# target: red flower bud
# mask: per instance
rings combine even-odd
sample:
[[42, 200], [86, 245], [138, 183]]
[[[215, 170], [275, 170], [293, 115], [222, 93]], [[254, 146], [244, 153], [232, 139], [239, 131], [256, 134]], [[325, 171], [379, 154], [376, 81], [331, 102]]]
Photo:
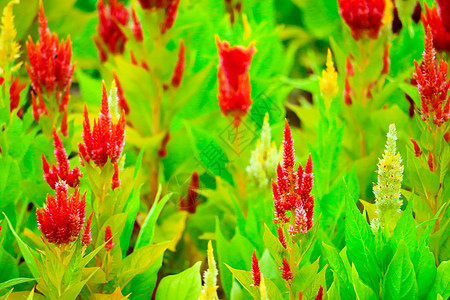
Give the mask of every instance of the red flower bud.
[[164, 137], [161, 143], [160, 149], [158, 151], [158, 156], [161, 157], [166, 157], [167, 155], [167, 145], [170, 139], [170, 132], [167, 132]]
[[278, 238], [280, 242], [285, 249], [287, 249], [287, 243], [286, 238], [284, 234], [282, 226], [279, 226], [278, 229]]
[[10, 112], [11, 112], [19, 106], [20, 98], [20, 94], [26, 86], [26, 83], [19, 84], [19, 79], [17, 76], [14, 80], [14, 75], [12, 75], [11, 78], [11, 84], [9, 94], [10, 92]]
[[118, 163], [114, 164], [114, 173], [112, 178], [111, 187], [112, 185], [112, 190], [114, 190], [119, 187], [121, 182], [120, 181], [119, 176]]
[[430, 151], [428, 154], [428, 164], [430, 171], [434, 172], [434, 169], [433, 156]]
[[180, 199], [180, 210], [184, 210], [190, 212], [188, 213], [194, 214], [199, 203], [197, 201], [198, 195], [197, 191], [199, 188], [199, 176], [198, 174], [195, 170], [192, 175], [190, 184], [188, 189], [186, 202], [181, 196]]
[[415, 155], [417, 157], [421, 157], [419, 156], [423, 153], [422, 152], [419, 146], [415, 140], [411, 138], [410, 139], [410, 140], [413, 144]]
[[418, 24], [421, 18], [421, 10], [422, 10], [420, 1], [417, 1], [416, 5], [413, 12], [412, 17], [413, 21], [417, 24]]
[[180, 43], [178, 55], [178, 60], [176, 64], [172, 78], [171, 83], [174, 88], [178, 88], [179, 87], [183, 77], [183, 73], [185, 68], [185, 49], [183, 40], [180, 40]]
[[128, 103], [124, 95], [124, 92], [118, 77], [116, 73], [114, 72], [113, 71], [113, 75], [115, 83], [116, 83], [118, 100], [119, 109], [125, 111], [125, 114], [128, 114], [130, 110]]
[[175, 20], [177, 16], [178, 8], [180, 0], [166, 0], [165, 11], [165, 19], [161, 25], [160, 26], [160, 30], [162, 34], [163, 34], [174, 25]]
[[323, 288], [324, 287], [320, 286], [318, 293], [315, 299], [316, 300], [322, 300], [323, 298]]
[[447, 143], [449, 143], [450, 139], [450, 134], [448, 131], [444, 134], [444, 138]]
[[347, 56], [346, 61], [346, 70], [345, 68], [346, 74], [349, 78], [350, 77], [354, 76], [355, 73], [354, 68], [352, 64], [349, 56]]
[[252, 258], [252, 273], [253, 285], [251, 286], [260, 286], [261, 278], [261, 274], [260, 269], [258, 264], [258, 260], [256, 256], [256, 250], [254, 250]]
[[383, 68], [381, 72], [382, 75], [387, 75], [389, 73], [390, 65], [389, 51], [391, 44], [388, 44], [385, 48], [383, 58]]
[[282, 270], [282, 278], [287, 281], [293, 279], [293, 274], [291, 270], [288, 262], [284, 256], [283, 259], [283, 266], [279, 269]]
[[82, 246], [84, 247], [88, 246], [91, 242], [92, 241], [91, 230], [91, 223], [94, 212], [92, 212], [87, 221], [85, 226], [84, 233], [83, 233], [81, 241], [82, 241]]
[[105, 234], [105, 248], [109, 253], [114, 246], [114, 244], [112, 238], [112, 234], [111, 227], [109, 225], [106, 227]]
[[350, 86], [348, 79], [348, 77], [346, 77], [345, 80], [344, 96], [344, 100], [345, 104], [349, 106], [353, 104], [352, 103], [351, 94], [353, 94], [353, 91]]
[[392, 30], [392, 31], [394, 34], [398, 34], [401, 30], [403, 26], [403, 25], [399, 16], [398, 8], [396, 7], [394, 7], [393, 12]]
[[133, 34], [138, 42], [142, 42], [143, 40], [143, 35], [142, 26], [137, 16], [135, 11], [133, 7], [132, 9], [132, 22], [133, 20], [132, 26], [132, 30]]

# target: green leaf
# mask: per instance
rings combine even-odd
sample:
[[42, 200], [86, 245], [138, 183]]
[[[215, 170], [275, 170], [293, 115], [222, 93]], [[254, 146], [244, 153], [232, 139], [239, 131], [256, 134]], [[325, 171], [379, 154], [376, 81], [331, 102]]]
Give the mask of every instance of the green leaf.
[[374, 300], [379, 299], [373, 290], [361, 281], [361, 280], [354, 264], [352, 264], [352, 279], [354, 288], [356, 293], [357, 299], [366, 300]]
[[440, 264], [437, 270], [437, 274], [436, 279], [434, 286], [435, 291], [442, 296], [443, 299], [448, 299], [450, 296], [450, 261], [445, 261]]
[[395, 228], [391, 239], [389, 242], [395, 254], [398, 244], [400, 240], [404, 240], [408, 248], [411, 259], [413, 262], [416, 260], [417, 250], [418, 245], [417, 238], [415, 223], [412, 210], [413, 205], [413, 201], [412, 197], [411, 197], [405, 210], [402, 214]]
[[318, 258], [315, 262], [304, 268], [295, 272], [295, 275], [294, 280], [292, 284], [294, 292], [294, 294], [298, 294], [301, 290], [303, 292], [314, 279], [316, 276], [319, 269], [319, 264], [320, 258]]
[[273, 234], [267, 226], [268, 225], [264, 224], [265, 229], [263, 239], [264, 239], [264, 243], [267, 249], [274, 259], [277, 265], [282, 265], [283, 257], [287, 255], [287, 251], [286, 250], [282, 245], [278, 238], [274, 235]]
[[328, 245], [323, 242], [323, 250], [325, 255], [328, 259], [330, 265], [333, 271], [335, 278], [338, 279], [338, 283], [341, 297], [343, 299], [352, 299], [356, 297], [354, 290], [351, 285], [347, 271], [343, 261], [340, 256], [336, 248]]
[[197, 262], [194, 266], [178, 274], [174, 275], [167, 276], [162, 279], [158, 287], [156, 295], [156, 299], [187, 299], [198, 299], [200, 293], [202, 288], [202, 283], [200, 274], [200, 270], [201, 262]]
[[416, 299], [418, 295], [418, 290], [415, 272], [414, 271], [414, 267], [411, 261], [406, 243], [402, 240], [400, 240], [397, 250], [388, 268], [384, 278], [382, 294], [384, 299]]
[[11, 279], [7, 281], [0, 284], [0, 291], [7, 288], [23, 283], [33, 281], [36, 279], [32, 278], [19, 278], [21, 277], [17, 278]]

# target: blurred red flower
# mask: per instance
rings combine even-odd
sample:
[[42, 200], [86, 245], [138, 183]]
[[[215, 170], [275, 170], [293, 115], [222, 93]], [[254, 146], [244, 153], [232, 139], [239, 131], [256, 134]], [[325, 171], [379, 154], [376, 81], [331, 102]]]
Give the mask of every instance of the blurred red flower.
[[446, 51], [450, 51], [450, 30], [446, 28], [440, 15], [437, 8], [433, 6], [430, 9], [425, 2], [425, 14], [422, 14], [422, 22], [425, 29], [429, 26], [431, 30], [433, 38], [433, 44], [436, 50], [440, 52]]

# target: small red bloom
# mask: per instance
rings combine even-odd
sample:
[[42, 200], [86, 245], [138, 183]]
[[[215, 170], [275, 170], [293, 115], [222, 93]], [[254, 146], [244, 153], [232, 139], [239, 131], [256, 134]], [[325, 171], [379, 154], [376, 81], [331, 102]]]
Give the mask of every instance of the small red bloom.
[[57, 168], [54, 164], [50, 167], [44, 155], [42, 155], [43, 166], [44, 176], [44, 180], [49, 184], [52, 189], [55, 189], [56, 184], [61, 180], [62, 180], [70, 186], [74, 188], [78, 186], [80, 182], [79, 178], [83, 176], [78, 167], [76, 166], [70, 171], [70, 163], [67, 155], [61, 140], [58, 135], [55, 128], [53, 129], [54, 145], [55, 149], [54, 153], [57, 161]]
[[239, 124], [242, 116], [246, 115], [252, 103], [251, 96], [251, 89], [249, 71], [251, 61], [256, 49], [252, 44], [247, 48], [240, 46], [231, 47], [227, 41], [221, 42], [217, 36], [216, 41], [218, 49], [219, 58], [218, 77], [219, 92], [218, 97], [220, 107], [224, 115], [230, 114], [234, 117], [234, 121], [236, 128]]
[[166, 157], [167, 155], [167, 145], [170, 139], [170, 132], [167, 132], [164, 137], [161, 143], [160, 147], [158, 151], [158, 156], [161, 157]]
[[120, 110], [124, 110], [126, 115], [127, 114], [130, 112], [130, 109], [127, 101], [124, 95], [124, 92], [118, 77], [116, 73], [114, 71], [113, 73], [114, 81], [115, 81], [117, 89], [118, 103]]
[[389, 50], [391, 45], [389, 43], [385, 48], [383, 58], [383, 68], [381, 72], [382, 75], [387, 75], [389, 73], [390, 65]]
[[20, 94], [26, 86], [26, 83], [19, 84], [19, 79], [17, 76], [14, 80], [14, 75], [11, 76], [11, 81], [12, 83], [10, 87], [10, 112], [11, 112], [19, 106], [20, 98]]
[[97, 5], [98, 11], [99, 24], [97, 29], [100, 39], [96, 39], [95, 41], [102, 61], [106, 61], [107, 56], [104, 47], [105, 46], [111, 54], [122, 54], [124, 51], [127, 38], [118, 25], [127, 25], [129, 20], [129, 15], [127, 10], [122, 3], [117, 0], [109, 0], [107, 7], [103, 0], [99, 0]]
[[349, 77], [351, 77], [355, 75], [355, 73], [354, 68], [352, 64], [349, 56], [347, 56], [346, 61], [346, 69], [345, 67], [346, 75]]
[[195, 170], [192, 175], [190, 184], [188, 189], [186, 202], [181, 196], [180, 199], [180, 210], [184, 210], [190, 212], [188, 213], [194, 214], [199, 203], [197, 202], [198, 194], [196, 190], [200, 189], [199, 188], [199, 176], [198, 174]]
[[425, 14], [426, 15], [422, 14], [422, 22], [425, 29], [429, 26], [431, 30], [433, 38], [433, 44], [437, 51], [441, 52], [450, 51], [450, 30], [445, 27], [436, 7], [429, 8], [425, 2]]
[[447, 81], [447, 63], [441, 60], [439, 66], [438, 65], [436, 59], [435, 51], [433, 47], [433, 39], [430, 26], [427, 27], [425, 42], [425, 50], [423, 54], [423, 59], [421, 67], [416, 61], [414, 61], [416, 72], [414, 76], [417, 82], [417, 86], [421, 97], [422, 115], [422, 119], [428, 123], [430, 118], [438, 127], [447, 122], [450, 116], [450, 99], [446, 99], [450, 85], [450, 81]]
[[283, 231], [283, 227], [281, 226], [279, 226], [278, 229], [278, 238], [280, 242], [285, 249], [287, 249], [287, 243], [286, 238]]
[[123, 110], [118, 123], [114, 123], [111, 119], [105, 83], [103, 82], [102, 100], [101, 111], [98, 119], [94, 119], [94, 124], [92, 130], [90, 124], [89, 117], [86, 104], [84, 110], [83, 133], [83, 143], [79, 143], [80, 157], [89, 163], [91, 159], [98, 167], [102, 168], [109, 159], [112, 164], [116, 164], [121, 156], [123, 149], [125, 137], [125, 118]]
[[411, 138], [410, 137], [410, 141], [413, 143], [414, 151], [416, 157], [421, 157], [419, 156], [423, 153], [422, 152], [419, 146], [415, 140]]
[[351, 94], [353, 94], [353, 90], [351, 89], [350, 84], [348, 80], [348, 77], [346, 77], [345, 80], [344, 96], [344, 100], [345, 104], [349, 106], [353, 104], [352, 103]]
[[428, 154], [428, 164], [430, 171], [434, 172], [434, 169], [433, 156], [430, 151]]
[[138, 18], [134, 9], [133, 7], [132, 9], [132, 22], [133, 20], [132, 26], [132, 30], [133, 34], [138, 42], [144, 41], [143, 40], [143, 35], [142, 26]]
[[91, 243], [92, 239], [91, 232], [91, 223], [94, 212], [92, 212], [87, 221], [85, 226], [84, 233], [83, 233], [81, 241], [82, 241], [82, 245], [83, 247], [87, 246]]
[[174, 71], [172, 78], [171, 83], [174, 88], [178, 88], [180, 85], [182, 80], [185, 67], [185, 48], [183, 40], [180, 40], [180, 45], [178, 55], [178, 60], [176, 65]]
[[256, 250], [254, 250], [252, 258], [252, 276], [253, 282], [254, 282], [252, 286], [260, 286], [261, 278], [261, 274], [260, 269], [258, 264], [258, 260], [256, 256]]
[[377, 39], [378, 37], [381, 26], [385, 8], [385, 0], [338, 0], [340, 14], [344, 20], [351, 29], [354, 39], [357, 40], [366, 36], [372, 39]]
[[280, 269], [282, 270], [282, 278], [285, 280], [289, 280], [293, 279], [293, 274], [291, 270], [288, 262], [286, 258], [284, 256], [283, 259], [283, 265]]
[[165, 19], [161, 25], [160, 26], [160, 30], [162, 34], [163, 34], [169, 29], [173, 27], [178, 12], [178, 8], [180, 0], [165, 0]]
[[41, 230], [48, 242], [56, 244], [56, 245], [67, 244], [74, 241], [79, 235], [85, 220], [85, 208], [86, 202], [85, 197], [86, 193], [84, 193], [80, 200], [80, 189], [76, 187], [74, 193], [70, 196], [67, 195], [68, 187], [64, 180], [56, 183], [55, 193], [56, 198], [47, 194], [46, 207], [41, 209], [37, 209], [37, 218], [39, 229]]
[[120, 181], [119, 176], [118, 163], [114, 164], [114, 172], [111, 184], [112, 188], [112, 190], [114, 190], [119, 187], [121, 182]]
[[448, 131], [444, 134], [444, 138], [447, 143], [449, 143], [450, 139], [450, 134]]
[[320, 286], [318, 293], [315, 299], [316, 300], [322, 300], [323, 298], [323, 288], [324, 287]]
[[106, 227], [105, 234], [105, 249], [109, 252], [114, 246], [114, 244], [112, 238], [112, 234], [111, 227], [109, 225]]
[[59, 101], [61, 97], [70, 87], [75, 65], [71, 63], [72, 49], [72, 45], [69, 36], [66, 42], [62, 39], [60, 44], [56, 33], [51, 34], [47, 26], [47, 20], [45, 16], [42, 1], [39, 2], [39, 31], [40, 39], [35, 45], [30, 35], [27, 45], [29, 64], [27, 62], [26, 66], [31, 82], [34, 91], [39, 94], [45, 90], [48, 96], [56, 92], [56, 99]]

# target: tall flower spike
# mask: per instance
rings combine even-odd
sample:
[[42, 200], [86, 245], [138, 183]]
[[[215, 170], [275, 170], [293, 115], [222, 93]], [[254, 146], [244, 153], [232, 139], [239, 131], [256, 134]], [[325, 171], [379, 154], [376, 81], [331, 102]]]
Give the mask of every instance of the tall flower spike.
[[51, 33], [47, 25], [47, 20], [44, 13], [43, 5], [41, 0], [39, 4], [39, 33], [40, 37], [39, 41], [35, 44], [30, 36], [27, 42], [28, 57], [29, 61], [26, 65], [33, 89], [38, 94], [45, 92], [49, 96], [55, 93], [57, 101], [61, 101], [61, 98], [70, 87], [75, 65], [71, 63], [72, 49], [72, 44], [69, 36], [65, 43], [62, 39], [60, 44], [56, 33]]
[[227, 41], [222, 42], [216, 35], [216, 41], [218, 49], [219, 58], [218, 75], [218, 81], [219, 93], [218, 95], [219, 105], [224, 115], [231, 114], [234, 118], [234, 125], [238, 128], [241, 118], [246, 115], [252, 103], [251, 96], [251, 89], [249, 72], [251, 61], [256, 49], [252, 44], [247, 48], [240, 46], [231, 47]]
[[16, 70], [22, 65], [19, 63], [14, 65], [15, 60], [20, 56], [20, 44], [15, 41], [17, 34], [17, 32], [14, 26], [14, 17], [12, 9], [14, 4], [18, 4], [20, 0], [11, 0], [5, 7], [3, 10], [0, 38], [0, 68], [2, 73], [7, 69], [14, 72]]
[[84, 247], [88, 246], [91, 242], [92, 241], [91, 230], [91, 223], [94, 212], [92, 212], [87, 221], [85, 227], [82, 237], [81, 242], [82, 240], [82, 246]]
[[218, 271], [214, 257], [212, 243], [210, 240], [208, 243], [207, 255], [208, 265], [208, 269], [204, 272], [203, 276], [204, 284], [201, 292], [199, 296], [199, 300], [205, 300], [218, 299], [217, 295], [217, 291], [218, 287], [217, 282]]
[[385, 10], [386, 0], [338, 0], [339, 8], [339, 12], [344, 20], [350, 28], [354, 39], [357, 40], [364, 37], [368, 37], [372, 39], [377, 39], [380, 31]]
[[[103, 82], [102, 98], [101, 111], [98, 119], [95, 119], [93, 128], [91, 129], [88, 112], [86, 105], [84, 111], [83, 134], [83, 143], [79, 143], [80, 156], [83, 160], [89, 163], [92, 160], [98, 167], [102, 168], [108, 160], [113, 164], [117, 163], [122, 153], [125, 139], [125, 114], [123, 111], [118, 120], [116, 120], [118, 116], [116, 114], [118, 104], [117, 93], [113, 84], [109, 103], [108, 100], [105, 83]], [[112, 108], [116, 107], [111, 114], [110, 107]]]
[[80, 192], [79, 188], [75, 188], [74, 194], [68, 196], [68, 186], [63, 180], [56, 183], [55, 193], [56, 198], [47, 194], [46, 205], [42, 210], [38, 208], [36, 213], [37, 217], [38, 226], [48, 242], [58, 245], [63, 245], [74, 241], [79, 235], [85, 220], [85, 208], [86, 202], [85, 198], [86, 194], [85, 192], [80, 199]]
[[268, 113], [266, 113], [263, 124], [261, 135], [261, 139], [258, 140], [256, 149], [252, 151], [249, 166], [247, 166], [246, 170], [250, 178], [251, 178], [256, 182], [259, 187], [263, 187], [267, 185], [270, 179], [274, 177], [276, 173], [276, 169], [280, 155], [274, 141], [273, 143], [271, 140], [271, 131], [269, 121], [269, 117]]
[[54, 152], [57, 162], [57, 166], [53, 165], [50, 167], [44, 155], [42, 155], [43, 166], [44, 176], [44, 180], [49, 184], [52, 189], [55, 189], [55, 185], [61, 180], [65, 181], [69, 186], [74, 188], [78, 186], [80, 182], [79, 178], [84, 176], [76, 165], [71, 171], [70, 168], [70, 163], [68, 157], [61, 140], [57, 133], [55, 127], [53, 130], [54, 145], [55, 149]]
[[124, 92], [118, 77], [116, 73], [114, 71], [113, 73], [114, 81], [117, 87], [117, 91], [118, 103], [119, 109], [124, 111], [126, 113], [124, 114], [129, 114], [130, 110], [129, 105], [125, 97]]
[[402, 164], [402, 159], [399, 152], [397, 152], [396, 145], [397, 135], [395, 125], [391, 123], [387, 136], [387, 140], [384, 153], [378, 164], [378, 178], [377, 185], [374, 185], [373, 190], [375, 196], [376, 210], [378, 218], [377, 220], [372, 220], [372, 228], [376, 233], [378, 230], [378, 223], [382, 226], [400, 212], [400, 207], [403, 201], [400, 199], [401, 193], [401, 184], [403, 177], [404, 166]]
[[252, 276], [253, 282], [252, 286], [260, 286], [261, 280], [261, 274], [258, 262], [258, 260], [256, 256], [256, 250], [254, 250], [252, 257]]
[[425, 46], [425, 50], [423, 54], [423, 61], [421, 66], [415, 61], [414, 61], [416, 73], [414, 75], [417, 82], [417, 86], [421, 97], [422, 115], [423, 120], [428, 123], [431, 121], [439, 127], [446, 122], [447, 122], [450, 116], [450, 96], [447, 100], [447, 96], [450, 85], [450, 81], [447, 81], [447, 63], [441, 60], [438, 67], [436, 59], [435, 51], [433, 47], [433, 39], [430, 26], [428, 26], [426, 31]]
[[291, 270], [288, 262], [286, 258], [284, 257], [283, 256], [283, 260], [282, 267], [280, 268], [282, 271], [282, 278], [287, 281], [293, 279], [293, 274]]
[[416, 157], [420, 157], [422, 153], [422, 152], [418, 144], [415, 140], [411, 138], [410, 140], [413, 144], [414, 149], [414, 153]]
[[106, 227], [105, 234], [105, 248], [107, 251], [107, 252], [111, 251], [111, 250], [114, 246], [113, 240], [112, 237], [112, 233], [111, 228], [109, 225]]
[[180, 43], [178, 55], [178, 59], [175, 67], [171, 82], [171, 84], [174, 88], [178, 88], [180, 85], [182, 80], [185, 67], [185, 48], [183, 40], [180, 39]]
[[[425, 14], [422, 14], [422, 22], [425, 29], [427, 30], [428, 26], [431, 28], [433, 39], [433, 44], [437, 51], [442, 52], [450, 51], [450, 28], [446, 28], [444, 24], [443, 25], [443, 20], [437, 9], [434, 4], [430, 9], [426, 3], [424, 3], [425, 7]], [[448, 20], [450, 18], [448, 15], [447, 18]]]
[[322, 72], [322, 77], [319, 77], [319, 81], [320, 89], [322, 95], [326, 101], [326, 102], [334, 98], [337, 94], [339, 90], [337, 79], [337, 75], [332, 58], [331, 50], [328, 48], [327, 59], [326, 68]]
[[180, 210], [184, 210], [190, 212], [188, 213], [194, 214], [198, 205], [197, 198], [198, 198], [198, 194], [196, 190], [198, 190], [199, 186], [199, 176], [198, 174], [195, 170], [192, 175], [190, 184], [188, 189], [186, 202], [181, 196], [180, 199]]

